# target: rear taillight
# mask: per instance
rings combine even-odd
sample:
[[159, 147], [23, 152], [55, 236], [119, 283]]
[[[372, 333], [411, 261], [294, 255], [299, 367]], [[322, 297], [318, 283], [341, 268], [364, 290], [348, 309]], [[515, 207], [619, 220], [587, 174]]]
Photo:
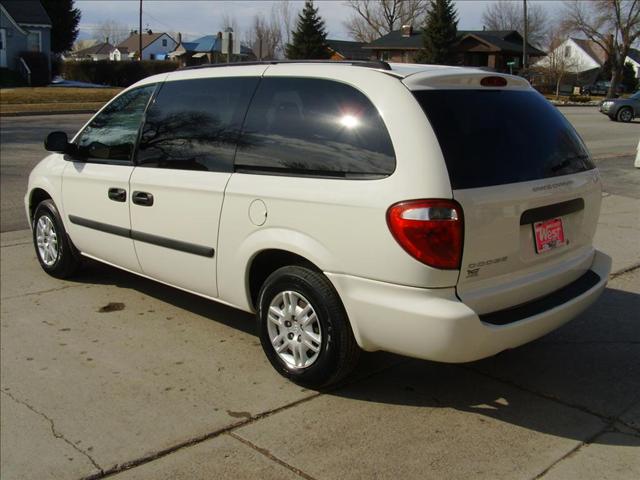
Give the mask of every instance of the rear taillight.
[[433, 199], [435, 200], [417, 200], [400, 202], [391, 206], [387, 212], [387, 222], [390, 230], [397, 242], [412, 256], [421, 262], [435, 268], [444, 269], [459, 269], [462, 255], [463, 235], [463, 224], [462, 209], [459, 204], [451, 200]]

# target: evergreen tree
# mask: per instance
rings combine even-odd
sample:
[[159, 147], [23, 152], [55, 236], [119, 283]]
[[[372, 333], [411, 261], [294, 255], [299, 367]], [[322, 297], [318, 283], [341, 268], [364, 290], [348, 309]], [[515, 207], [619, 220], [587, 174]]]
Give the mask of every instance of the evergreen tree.
[[621, 83], [624, 87], [626, 92], [634, 92], [638, 87], [638, 78], [636, 78], [635, 70], [630, 62], [626, 62], [624, 65], [623, 70]]
[[313, 7], [313, 0], [306, 0], [303, 11], [298, 15], [297, 30], [292, 32], [292, 42], [286, 46], [286, 57], [289, 59], [326, 59], [331, 58], [326, 40], [327, 35], [324, 22], [318, 14], [318, 9]]
[[456, 12], [453, 4], [453, 0], [431, 0], [430, 8], [426, 20], [423, 32], [423, 48], [418, 54], [416, 59], [419, 63], [442, 64], [447, 64], [453, 62], [452, 47], [457, 40], [457, 27], [458, 21]]
[[51, 51], [58, 54], [71, 50], [72, 47], [78, 35], [78, 26], [81, 15], [80, 9], [74, 8], [74, 0], [40, 0], [47, 13], [52, 23], [51, 40]]

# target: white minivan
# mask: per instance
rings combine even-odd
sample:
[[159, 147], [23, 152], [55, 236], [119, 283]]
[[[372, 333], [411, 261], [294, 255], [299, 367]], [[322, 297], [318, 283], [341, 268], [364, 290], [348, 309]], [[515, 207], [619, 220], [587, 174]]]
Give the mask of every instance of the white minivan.
[[257, 315], [259, 336], [267, 358], [282, 375], [304, 386], [321, 387], [337, 382], [352, 370], [360, 352], [381, 350], [442, 362], [470, 362], [531, 341], [569, 321], [593, 303], [606, 286], [612, 260], [591, 245], [600, 211], [601, 181], [583, 142], [567, 120], [522, 78], [466, 68], [362, 62], [262, 62], [185, 69], [144, 79], [121, 93], [93, 117], [69, 143], [65, 133], [53, 131], [44, 144], [51, 153], [31, 172], [25, 201], [38, 260], [45, 272], [58, 277], [70, 276], [85, 256]]

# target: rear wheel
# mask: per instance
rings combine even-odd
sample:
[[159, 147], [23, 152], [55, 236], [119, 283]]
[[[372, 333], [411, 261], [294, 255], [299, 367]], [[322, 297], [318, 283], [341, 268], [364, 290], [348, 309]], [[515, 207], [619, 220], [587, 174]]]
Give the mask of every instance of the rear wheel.
[[618, 112], [616, 116], [617, 120], [621, 122], [630, 122], [633, 118], [633, 113], [631, 108], [627, 107], [622, 107]]
[[52, 200], [45, 200], [36, 207], [33, 218], [32, 229], [33, 240], [37, 258], [44, 271], [50, 275], [59, 278], [66, 278], [72, 275], [78, 268], [81, 262], [79, 254], [68, 238], [56, 207]]
[[298, 266], [289, 266], [278, 269], [267, 278], [259, 292], [257, 318], [261, 344], [269, 361], [280, 374], [298, 384], [313, 388], [326, 387], [343, 379], [353, 370], [359, 357], [360, 350], [353, 335], [344, 307], [330, 282], [322, 273]]

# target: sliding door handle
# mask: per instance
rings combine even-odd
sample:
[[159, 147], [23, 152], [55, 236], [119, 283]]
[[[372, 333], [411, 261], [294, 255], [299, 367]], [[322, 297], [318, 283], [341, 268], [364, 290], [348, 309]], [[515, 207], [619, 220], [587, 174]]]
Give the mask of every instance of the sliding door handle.
[[126, 190], [121, 188], [109, 188], [108, 192], [108, 196], [111, 200], [119, 202], [125, 202], [126, 200]]
[[146, 206], [152, 206], [154, 202], [154, 198], [151, 193], [138, 191], [134, 191], [132, 195], [132, 202], [137, 205]]

